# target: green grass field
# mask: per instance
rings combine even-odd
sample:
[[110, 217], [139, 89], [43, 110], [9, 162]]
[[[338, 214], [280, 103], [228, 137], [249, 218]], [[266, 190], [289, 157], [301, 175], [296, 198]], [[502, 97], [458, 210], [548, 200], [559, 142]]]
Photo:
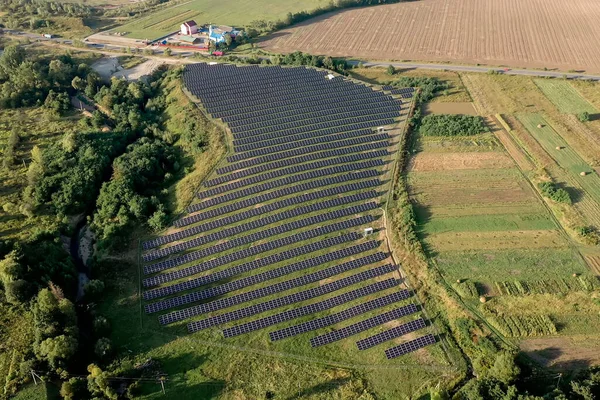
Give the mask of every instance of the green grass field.
[[[518, 118], [527, 129], [542, 146], [547, 153], [556, 160], [560, 167], [570, 173], [572, 178], [580, 184], [587, 194], [600, 203], [600, 178], [590, 165], [585, 162], [577, 152], [570, 147], [567, 143], [540, 114], [519, 114]], [[581, 171], [588, 174], [584, 176], [580, 175]]]
[[577, 114], [583, 112], [587, 112], [591, 114], [595, 114], [599, 111], [591, 104], [566, 80], [548, 79], [535, 79], [534, 82], [545, 95], [562, 113]]
[[211, 23], [238, 26], [245, 26], [256, 20], [275, 21], [285, 18], [289, 12], [310, 11], [322, 6], [328, 5], [329, 1], [325, 0], [309, 0], [301, 2], [286, 0], [244, 0], [238, 1], [234, 4], [213, 0], [193, 0], [183, 4], [159, 10], [150, 15], [131, 21], [113, 30], [120, 32], [127, 32], [127, 37], [139, 39], [152, 39], [157, 38], [179, 29], [180, 24], [188, 20], [195, 20], [199, 25]]
[[553, 229], [557, 227], [547, 214], [543, 213], [535, 213], [533, 214], [517, 214], [495, 215], [471, 215], [459, 217], [453, 217], [431, 218], [427, 223], [422, 226], [422, 234], [431, 234], [451, 231], [458, 232], [517, 230], [536, 230]]
[[572, 273], [587, 274], [587, 267], [578, 260], [570, 249], [515, 249], [505, 250], [499, 249], [490, 251], [464, 252], [446, 252], [440, 255], [436, 259], [438, 265], [444, 274], [451, 280], [462, 279], [468, 279], [489, 284], [497, 281], [514, 280], [548, 280], [560, 278], [572, 278]]

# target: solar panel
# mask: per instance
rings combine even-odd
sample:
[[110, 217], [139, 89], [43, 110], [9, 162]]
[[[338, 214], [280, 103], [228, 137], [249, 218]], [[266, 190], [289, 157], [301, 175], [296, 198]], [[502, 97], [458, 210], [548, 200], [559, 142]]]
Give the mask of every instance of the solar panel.
[[411, 314], [417, 312], [417, 308], [413, 303], [390, 311], [367, 319], [334, 331], [312, 338], [310, 342], [312, 347], [316, 347], [328, 344], [351, 336], [383, 324], [403, 317]]
[[145, 291], [143, 294], [144, 300], [149, 300], [173, 294], [181, 291], [193, 289], [207, 284], [216, 282], [246, 272], [261, 268], [309, 253], [363, 238], [361, 234], [355, 233], [350, 233], [329, 238], [298, 247], [287, 251], [269, 256], [249, 262], [239, 264], [218, 272], [179, 283]]
[[370, 337], [357, 341], [357, 345], [359, 350], [364, 350], [393, 339], [402, 336], [406, 334], [426, 327], [425, 321], [420, 318], [415, 320], [414, 320], [385, 331]]
[[[159, 320], [162, 324], [166, 324], [226, 308], [266, 296], [274, 294], [334, 276], [381, 260], [388, 256], [383, 253], [377, 253], [359, 259], [337, 265], [289, 280], [277, 283], [247, 292], [216, 300], [206, 303], [169, 313], [160, 317]], [[157, 302], [146, 307], [146, 313], [157, 312]], [[227, 293], [226, 283], [216, 293]], [[206, 290], [211, 290], [214, 298], [215, 287]], [[168, 299], [164, 302], [172, 303], [174, 299]], [[181, 301], [178, 301], [176, 305], [181, 305]]]
[[[240, 325], [225, 329], [223, 333], [225, 337], [230, 337], [256, 330], [263, 329], [269, 326], [307, 315], [326, 310], [348, 302], [395, 286], [397, 283], [393, 277], [386, 280], [374, 283], [342, 294], [322, 301], [297, 308]], [[195, 329], [195, 322], [188, 325], [188, 330], [192, 333]]]
[[383, 275], [389, 272], [388, 266], [381, 266], [340, 279], [333, 282], [271, 300], [266, 302], [253, 305], [199, 321], [193, 322], [189, 325], [195, 330], [199, 330], [203, 329], [255, 315], [281, 307], [303, 301], [309, 300], [344, 288], [351, 285], [371, 279], [377, 276]]
[[[219, 296], [254, 285], [296, 272], [305, 270], [375, 249], [380, 245], [377, 241], [369, 241], [357, 245], [348, 247], [319, 256], [287, 265], [209, 288], [153, 303], [145, 306], [146, 313], [152, 313]], [[388, 254], [380, 252], [339, 265], [294, 279], [273, 285], [263, 290], [266, 291], [283, 289], [287, 285], [299, 285], [315, 276], [324, 276], [330, 273], [338, 274], [350, 268], [356, 268], [386, 259]]]
[[[211, 233], [161, 249], [150, 252], [142, 255], [142, 259], [146, 262], [153, 260], [219, 240], [226, 239], [236, 235], [267, 226], [271, 226], [277, 222], [287, 220], [310, 213], [328, 209], [366, 200], [375, 197], [373, 190], [362, 193], [328, 200], [318, 203], [294, 208], [284, 212], [270, 215], [264, 218], [226, 229], [220, 220], [201, 225], [203, 231], [220, 228], [218, 231]], [[195, 253], [189, 253], [181, 258], [185, 262], [238, 246], [251, 243], [305, 226], [365, 211], [376, 208], [378, 204], [374, 202], [370, 202], [353, 207], [344, 212], [327, 213], [291, 222], [227, 241]], [[154, 271], [161, 270], [154, 267]]]
[[[294, 235], [288, 236], [231, 253], [194, 265], [171, 272], [154, 276], [150, 278], [146, 278], [142, 282], [145, 287], [155, 286], [163, 283], [187, 277], [205, 271], [239, 260], [260, 254], [264, 252], [271, 251], [302, 242], [309, 239], [336, 232], [345, 229], [370, 223], [374, 220], [373, 215], [366, 215], [364, 216], [355, 218], [316, 228], [303, 232]], [[169, 260], [153, 265], [162, 268], [170, 268], [170, 265], [179, 265], [178, 263], [184, 261], [177, 260]], [[343, 210], [339, 210], [338, 215], [346, 215]], [[293, 254], [293, 250], [289, 250], [290, 254]]]
[[[343, 311], [297, 325], [286, 328], [270, 333], [270, 340], [275, 341], [280, 340], [300, 334], [329, 326], [357, 316], [370, 311], [404, 300], [410, 296], [410, 291], [404, 290], [399, 292], [395, 292], [379, 298], [374, 299], [347, 309]], [[388, 271], [391, 272], [397, 269], [392, 265], [388, 265]]]
[[415, 351], [419, 349], [435, 343], [436, 341], [434, 336], [430, 334], [423, 336], [418, 338], [404, 343], [395, 347], [390, 348], [385, 351], [386, 356], [389, 360], [409, 353]]

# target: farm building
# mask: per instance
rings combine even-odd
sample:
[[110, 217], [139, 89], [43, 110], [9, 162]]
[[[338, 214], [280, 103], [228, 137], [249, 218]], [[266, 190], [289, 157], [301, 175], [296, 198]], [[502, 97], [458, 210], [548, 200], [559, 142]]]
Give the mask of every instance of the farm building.
[[191, 20], [186, 22], [185, 22], [180, 26], [181, 30], [181, 34], [186, 35], [190, 35], [194, 34], [198, 32], [198, 27], [195, 21]]
[[225, 35], [229, 34], [233, 39], [241, 32], [229, 26], [221, 26], [209, 25], [209, 39], [217, 44], [225, 41]]

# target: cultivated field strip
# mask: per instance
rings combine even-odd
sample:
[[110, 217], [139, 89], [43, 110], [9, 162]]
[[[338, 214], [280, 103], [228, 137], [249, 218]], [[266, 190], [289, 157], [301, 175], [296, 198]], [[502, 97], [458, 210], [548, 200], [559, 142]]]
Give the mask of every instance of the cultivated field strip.
[[399, 91], [394, 95], [321, 71], [302, 67], [294, 68], [195, 64], [186, 67], [183, 80], [187, 89], [210, 115], [226, 122], [233, 139], [233, 150], [214, 173], [206, 180], [196, 199], [187, 209], [189, 214], [177, 220], [168, 234], [143, 242], [141, 258], [145, 277], [142, 281], [145, 314], [157, 314], [160, 325], [185, 325], [190, 333], [218, 328], [228, 338], [314, 314], [316, 319], [280, 329], [278, 335], [298, 335], [355, 319], [368, 314], [367, 322], [353, 326], [332, 343], [405, 316], [409, 308], [400, 304], [410, 296], [409, 291], [399, 289], [398, 267], [392, 262], [382, 239], [381, 199], [389, 188], [390, 171], [397, 141], [395, 128], [408, 114], [398, 96], [405, 98], [413, 94], [412, 89]]

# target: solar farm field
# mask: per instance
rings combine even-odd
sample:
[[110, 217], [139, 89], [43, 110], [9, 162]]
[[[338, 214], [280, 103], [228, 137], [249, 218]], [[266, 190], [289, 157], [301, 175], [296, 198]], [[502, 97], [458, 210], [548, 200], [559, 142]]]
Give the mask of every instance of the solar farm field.
[[[399, 267], [390, 256], [387, 246], [383, 213], [399, 143], [414, 89], [381, 90], [315, 69], [196, 64], [185, 67], [184, 84], [205, 112], [225, 123], [231, 132], [229, 153], [199, 189], [195, 200], [180, 219], [162, 235], [142, 242], [141, 266], [144, 325], [159, 335], [170, 334], [187, 337], [191, 344], [251, 352], [267, 352], [310, 362], [340, 363], [369, 369], [385, 367], [404, 377], [417, 373], [426, 381], [450, 370], [434, 329], [421, 310], [419, 299], [405, 286]], [[395, 397], [418, 389], [383, 380], [374, 377], [376, 390]], [[419, 372], [401, 371], [409, 364]]]
[[275, 21], [284, 18], [290, 12], [296, 12], [315, 9], [329, 2], [322, 0], [312, 0], [297, 2], [286, 0], [244, 0], [236, 1], [235, 5], [221, 1], [211, 0], [192, 0], [179, 5], [160, 10], [149, 15], [132, 21], [115, 29], [120, 32], [127, 32], [126, 37], [141, 39], [151, 39], [160, 37], [177, 30], [183, 21], [194, 20], [199, 24], [217, 23], [238, 26], [244, 26], [255, 20]]
[[278, 32], [263, 42], [262, 47], [277, 53], [298, 51], [335, 56], [346, 56], [372, 60], [407, 60], [438, 61], [475, 64], [505, 65], [514, 67], [580, 69], [596, 72], [600, 71], [600, 29], [593, 18], [600, 10], [600, 4], [586, 0], [560, 1], [545, 1], [542, 6], [538, 0], [512, 0], [500, 2], [489, 0], [463, 0], [457, 3], [449, 0], [420, 0], [367, 8], [353, 9], [321, 16]]

